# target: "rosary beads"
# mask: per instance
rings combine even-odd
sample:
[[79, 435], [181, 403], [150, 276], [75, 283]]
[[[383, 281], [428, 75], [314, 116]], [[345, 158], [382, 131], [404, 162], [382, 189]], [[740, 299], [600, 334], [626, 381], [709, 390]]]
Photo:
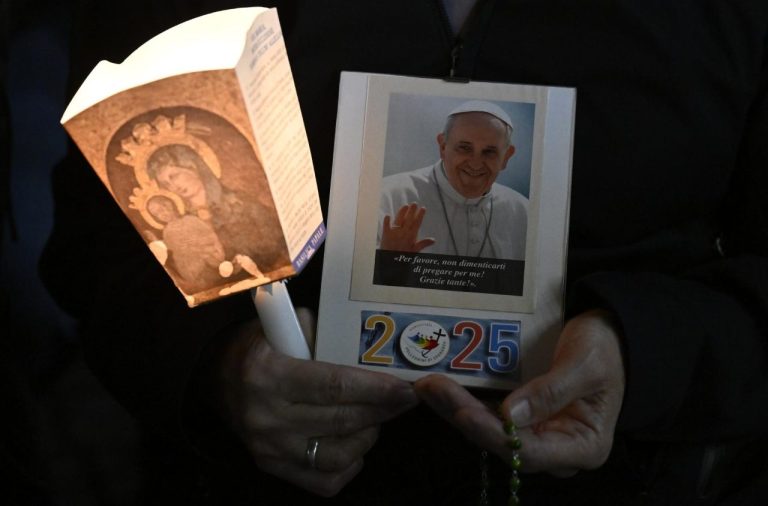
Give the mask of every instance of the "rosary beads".
[[518, 494], [521, 484], [519, 473], [522, 463], [518, 452], [522, 446], [522, 442], [517, 433], [517, 428], [513, 422], [509, 421], [504, 421], [504, 428], [505, 432], [509, 437], [507, 443], [508, 447], [512, 449], [512, 457], [509, 464], [511, 469], [511, 474], [509, 484], [509, 490], [510, 494], [508, 502], [508, 506], [519, 506], [521, 502]]
[[[520, 506], [521, 502], [518, 492], [521, 486], [521, 480], [519, 474], [522, 464], [519, 452], [522, 446], [522, 442], [517, 433], [517, 428], [513, 422], [509, 421], [503, 422], [504, 431], [509, 438], [506, 444], [512, 451], [512, 456], [509, 464], [511, 471], [509, 482], [509, 491], [508, 506]], [[481, 493], [479, 503], [480, 506], [488, 506], [488, 493], [490, 486], [490, 482], [488, 472], [487, 451], [483, 450], [481, 453], [482, 461], [481, 486]]]

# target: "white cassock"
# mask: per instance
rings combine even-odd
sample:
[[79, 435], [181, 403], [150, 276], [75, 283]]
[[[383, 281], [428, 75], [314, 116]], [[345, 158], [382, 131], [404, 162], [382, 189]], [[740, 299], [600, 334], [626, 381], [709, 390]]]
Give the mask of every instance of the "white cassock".
[[478, 198], [465, 198], [452, 187], [444, 173], [442, 161], [438, 161], [434, 165], [408, 172], [393, 175], [383, 178], [381, 196], [378, 237], [380, 243], [384, 215], [390, 215], [393, 223], [398, 210], [403, 206], [414, 202], [427, 209], [420, 231], [418, 239], [430, 237], [435, 239], [435, 244], [421, 251], [425, 253], [481, 257], [512, 260], [525, 260], [528, 205], [528, 199], [510, 188], [494, 183], [488, 193]]

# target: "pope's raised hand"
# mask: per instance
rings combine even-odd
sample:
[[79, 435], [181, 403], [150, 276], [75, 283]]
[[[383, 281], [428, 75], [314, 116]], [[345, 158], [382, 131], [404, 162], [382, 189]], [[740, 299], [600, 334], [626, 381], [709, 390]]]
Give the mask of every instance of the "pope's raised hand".
[[435, 243], [435, 239], [429, 238], [419, 239], [419, 233], [426, 211], [426, 207], [421, 207], [415, 203], [411, 203], [400, 208], [396, 214], [393, 223], [389, 215], [384, 216], [380, 245], [380, 249], [384, 250], [410, 252], [416, 253]]

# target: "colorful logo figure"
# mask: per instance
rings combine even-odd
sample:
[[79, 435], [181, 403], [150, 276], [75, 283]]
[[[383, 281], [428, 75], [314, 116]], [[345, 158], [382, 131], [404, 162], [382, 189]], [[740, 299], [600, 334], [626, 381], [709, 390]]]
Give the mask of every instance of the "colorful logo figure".
[[437, 348], [439, 344], [439, 338], [442, 337], [442, 331], [437, 331], [437, 336], [425, 336], [421, 334], [417, 334], [410, 337], [416, 346], [422, 349], [421, 353], [422, 357], [426, 357], [429, 353]]
[[423, 367], [428, 367], [439, 363], [449, 352], [450, 344], [448, 334], [442, 326], [435, 322], [428, 320], [419, 320], [408, 325], [401, 334], [400, 341], [400, 349], [404, 357], [412, 364]]

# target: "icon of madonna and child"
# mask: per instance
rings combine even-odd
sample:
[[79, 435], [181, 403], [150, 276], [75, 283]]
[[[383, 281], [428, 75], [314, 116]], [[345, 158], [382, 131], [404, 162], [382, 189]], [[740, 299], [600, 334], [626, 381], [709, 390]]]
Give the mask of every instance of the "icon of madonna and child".
[[230, 292], [239, 285], [256, 286], [275, 278], [275, 272], [290, 264], [287, 248], [265, 175], [248, 141], [228, 122], [214, 114], [194, 108], [185, 107], [146, 113], [125, 124], [113, 137], [108, 150], [108, 176], [114, 195], [179, 289], [196, 304]]

